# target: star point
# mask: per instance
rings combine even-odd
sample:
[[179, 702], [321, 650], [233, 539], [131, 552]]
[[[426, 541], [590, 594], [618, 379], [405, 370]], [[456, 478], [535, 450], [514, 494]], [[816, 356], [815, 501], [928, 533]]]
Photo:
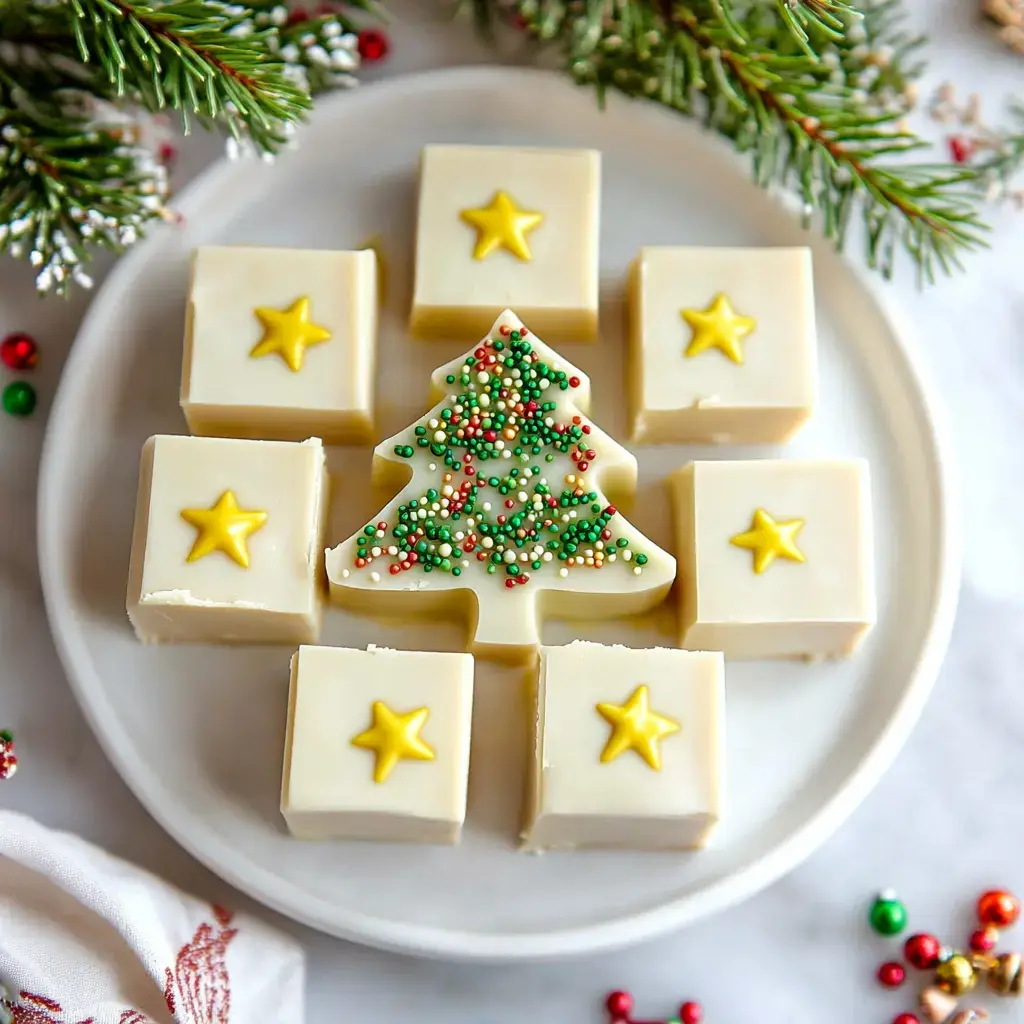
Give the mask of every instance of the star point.
[[310, 299], [306, 295], [295, 300], [286, 310], [279, 310], [268, 307], [256, 307], [253, 312], [264, 328], [263, 336], [250, 352], [250, 358], [256, 358], [273, 354], [278, 354], [291, 371], [298, 372], [303, 368], [306, 348], [323, 343], [331, 338], [331, 332], [310, 320]]
[[743, 364], [745, 358], [740, 342], [756, 328], [756, 319], [736, 313], [726, 295], [719, 292], [706, 310], [685, 309], [681, 311], [682, 319], [692, 328], [693, 336], [685, 352], [685, 357], [694, 357], [712, 348], [717, 348], [734, 363]]
[[423, 707], [404, 714], [397, 713], [381, 700], [372, 703], [373, 723], [370, 728], [351, 739], [352, 746], [375, 752], [374, 782], [380, 784], [386, 780], [400, 760], [406, 759], [425, 761], [434, 761], [436, 756], [434, 749], [418, 735], [429, 715], [429, 708]]
[[680, 724], [673, 719], [657, 714], [650, 709], [649, 688], [645, 685], [639, 685], [624, 704], [598, 703], [595, 710], [613, 727], [600, 759], [602, 763], [609, 763], [628, 750], [634, 750], [654, 771], [660, 771], [662, 763], [660, 745], [660, 740], [681, 730]]
[[482, 260], [498, 249], [502, 247], [524, 262], [532, 260], [532, 254], [526, 235], [543, 221], [544, 215], [538, 212], [520, 209], [506, 191], [498, 190], [487, 207], [460, 210], [460, 218], [478, 232], [474, 252], [474, 260]]
[[214, 505], [208, 509], [196, 508], [183, 509], [180, 513], [182, 519], [199, 531], [186, 560], [192, 562], [220, 550], [243, 568], [248, 569], [251, 563], [246, 539], [264, 525], [268, 517], [266, 511], [242, 510], [233, 491], [225, 490]]
[[797, 545], [796, 537], [805, 524], [805, 519], [799, 518], [782, 522], [776, 521], [765, 509], [757, 509], [753, 516], [750, 529], [730, 538], [730, 543], [738, 547], [751, 550], [754, 556], [754, 572], [760, 574], [764, 572], [772, 565], [776, 558], [782, 558], [801, 563], [806, 562], [806, 557]]

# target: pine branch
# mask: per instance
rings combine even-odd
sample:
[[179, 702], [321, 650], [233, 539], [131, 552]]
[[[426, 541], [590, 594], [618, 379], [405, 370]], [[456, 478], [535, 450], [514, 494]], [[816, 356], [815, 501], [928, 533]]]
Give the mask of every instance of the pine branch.
[[575, 81], [595, 87], [600, 100], [609, 89], [655, 100], [685, 115], [697, 117], [750, 157], [755, 179], [762, 186], [778, 185], [796, 193], [803, 205], [805, 224], [817, 217], [826, 235], [840, 248], [846, 243], [854, 211], [862, 220], [868, 263], [891, 277], [899, 248], [910, 254], [927, 280], [958, 265], [961, 253], [985, 244], [977, 194], [967, 169], [907, 163], [906, 157], [925, 144], [900, 123], [908, 106], [907, 89], [919, 67], [912, 64], [920, 41], [902, 35], [892, 0], [862, 5], [860, 20], [851, 20], [847, 9], [814, 0], [790, 0], [791, 19], [779, 6], [728, 0], [588, 0], [580, 5], [558, 0], [467, 0], [483, 25], [511, 12], [535, 39], [558, 46]]
[[29, 259], [38, 270], [37, 285], [41, 291], [65, 293], [71, 280], [88, 288], [92, 282], [82, 268], [91, 245], [119, 250], [135, 241], [149, 220], [167, 215], [163, 205], [166, 192], [166, 176], [147, 150], [134, 145], [121, 127], [112, 122], [101, 128], [94, 118], [72, 113], [75, 79], [69, 75], [63, 88], [54, 89], [53, 72], [24, 72], [20, 81], [0, 67], [0, 249]]
[[248, 9], [206, 0], [172, 0], [159, 6], [125, 0], [68, 0], [74, 15], [72, 26], [81, 61], [99, 63], [118, 97], [132, 92], [148, 109], [157, 110], [170, 106], [181, 111], [187, 132], [191, 115], [207, 125], [221, 119], [236, 137], [246, 134], [260, 150], [275, 152], [285, 140], [282, 126], [300, 119], [311, 104], [308, 95], [283, 73], [284, 63], [267, 45], [273, 30], [252, 28]]

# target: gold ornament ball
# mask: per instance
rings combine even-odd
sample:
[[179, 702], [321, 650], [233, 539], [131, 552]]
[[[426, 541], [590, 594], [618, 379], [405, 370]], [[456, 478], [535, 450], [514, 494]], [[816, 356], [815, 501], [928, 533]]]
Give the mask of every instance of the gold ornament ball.
[[1011, 953], [998, 956], [987, 974], [988, 987], [999, 996], [1020, 996], [1024, 987], [1024, 971], [1022, 971], [1022, 958], [1020, 954]]
[[944, 991], [955, 996], [959, 996], [972, 990], [977, 982], [977, 976], [974, 967], [969, 959], [964, 955], [957, 953], [938, 965], [936, 969], [936, 980], [939, 987]]

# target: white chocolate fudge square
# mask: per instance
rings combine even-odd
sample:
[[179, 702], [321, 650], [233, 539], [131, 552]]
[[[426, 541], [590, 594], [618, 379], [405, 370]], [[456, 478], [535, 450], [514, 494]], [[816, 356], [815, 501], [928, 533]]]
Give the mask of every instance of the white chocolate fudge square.
[[373, 391], [378, 307], [377, 258], [373, 251], [343, 252], [238, 246], [199, 247], [194, 256], [186, 326], [180, 402], [191, 432], [197, 435], [298, 440], [317, 435], [330, 444], [364, 443], [373, 438]]
[[720, 652], [691, 652], [665, 648], [637, 649], [578, 641], [564, 647], [542, 647], [536, 695], [534, 748], [523, 839], [529, 849], [571, 848], [588, 846], [644, 849], [697, 848], [705, 845], [721, 814], [724, 762], [724, 670]]
[[317, 639], [321, 620], [321, 579], [320, 556], [328, 492], [328, 479], [323, 448], [318, 438], [299, 443], [160, 435], [150, 438], [143, 447], [126, 608], [140, 640], [149, 641], [302, 643]]
[[816, 340], [811, 259], [808, 248], [762, 248], [643, 247], [631, 267], [629, 285], [630, 407], [633, 441], [645, 443], [684, 442], [739, 444], [781, 442], [790, 437], [810, 417], [816, 398]]
[[468, 654], [397, 651], [370, 646], [368, 650], [303, 646], [292, 659], [281, 807], [291, 834], [303, 839], [353, 839], [457, 844], [465, 815], [468, 779], [473, 686], [473, 658]]
[[778, 460], [696, 462], [673, 473], [670, 483], [676, 524], [681, 596], [681, 642], [685, 648], [722, 650], [729, 658], [808, 657], [842, 657], [854, 651], [876, 619], [869, 471], [864, 459], [818, 461]]
[[591, 150], [435, 145], [424, 147], [421, 163], [414, 292], [410, 329], [419, 336], [471, 341], [487, 330], [500, 310], [512, 306], [534, 330], [555, 342], [595, 340], [597, 331], [600, 180], [600, 154]]

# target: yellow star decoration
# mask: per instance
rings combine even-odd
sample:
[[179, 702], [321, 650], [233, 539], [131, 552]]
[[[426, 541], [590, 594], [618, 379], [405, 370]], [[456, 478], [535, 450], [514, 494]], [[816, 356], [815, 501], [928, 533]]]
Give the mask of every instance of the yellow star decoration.
[[755, 318], [737, 315], [725, 294], [718, 293], [707, 310], [685, 309], [681, 311], [682, 319], [692, 328], [693, 336], [685, 353], [685, 357], [694, 357], [711, 348], [717, 348], [733, 362], [741, 365], [744, 361], [744, 355], [739, 343], [756, 328]]
[[779, 557], [802, 563], [806, 562], [806, 557], [796, 544], [796, 536], [805, 524], [805, 519], [799, 518], [784, 522], [777, 522], [769, 513], [762, 509], [757, 509], [754, 513], [750, 529], [731, 538], [730, 543], [738, 547], [754, 551], [754, 571], [760, 575]]
[[216, 551], [222, 551], [243, 568], [249, 568], [250, 560], [246, 539], [252, 533], [262, 528], [268, 517], [266, 512], [240, 510], [234, 491], [225, 490], [210, 509], [185, 509], [180, 512], [181, 518], [199, 531], [187, 558], [187, 562], [193, 562]]
[[488, 207], [460, 210], [460, 218], [478, 231], [474, 252], [475, 260], [483, 260], [498, 248], [504, 248], [524, 262], [533, 259], [525, 234], [538, 226], [544, 218], [542, 213], [519, 209], [506, 191], [497, 191]]
[[310, 321], [310, 299], [304, 295], [298, 299], [285, 311], [259, 306], [253, 311], [264, 327], [264, 336], [250, 352], [250, 358], [256, 358], [277, 353], [294, 373], [302, 369], [306, 348], [327, 341], [332, 334], [325, 328]]
[[650, 711], [648, 686], [640, 685], [634, 691], [626, 703], [621, 706], [605, 703], [596, 704], [596, 710], [613, 728], [600, 759], [603, 764], [612, 761], [625, 751], [632, 749], [655, 771], [661, 771], [661, 755], [659, 740], [681, 730], [680, 723]]
[[435, 760], [435, 751], [418, 735], [429, 714], [429, 708], [423, 707], [405, 714], [398, 714], [381, 701], [375, 701], [372, 706], [373, 724], [369, 729], [354, 737], [351, 742], [353, 746], [374, 751], [376, 755], [374, 774], [374, 783], [382, 783], [387, 779], [398, 762], [403, 759], [430, 761]]

